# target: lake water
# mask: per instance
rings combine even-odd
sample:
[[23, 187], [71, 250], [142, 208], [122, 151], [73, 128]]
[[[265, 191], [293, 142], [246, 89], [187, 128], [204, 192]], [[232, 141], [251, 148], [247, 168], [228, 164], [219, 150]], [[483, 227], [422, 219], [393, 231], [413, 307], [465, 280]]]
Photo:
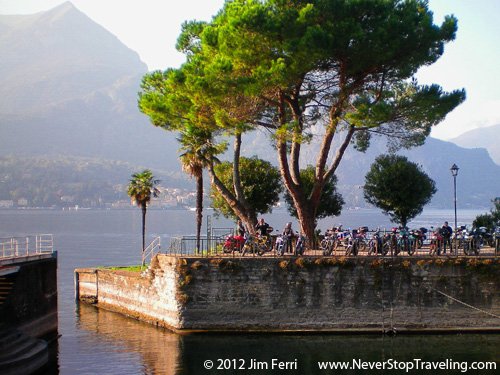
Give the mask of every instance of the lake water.
[[[297, 370], [282, 370], [281, 373], [311, 374], [334, 373], [330, 370], [319, 370], [317, 361], [349, 361], [356, 359], [367, 361], [411, 361], [417, 359], [455, 363], [456, 373], [462, 373], [460, 363], [464, 362], [500, 360], [500, 335], [437, 335], [388, 337], [384, 336], [290, 335], [204, 335], [180, 336], [110, 312], [75, 303], [74, 298], [73, 272], [75, 268], [112, 265], [131, 265], [140, 263], [141, 229], [140, 209], [103, 211], [95, 210], [64, 211], [52, 210], [0, 210], [0, 237], [19, 236], [40, 233], [52, 233], [58, 253], [59, 331], [60, 337], [54, 348], [57, 353], [57, 360], [50, 373], [69, 374], [149, 374], [268, 373], [273, 358], [296, 364]], [[194, 211], [165, 211], [149, 210], [147, 216], [147, 231], [149, 236], [162, 236], [162, 243], [168, 243], [168, 238], [174, 235], [195, 233]], [[345, 228], [367, 225], [371, 228], [392, 226], [387, 217], [374, 210], [346, 210], [342, 217], [322, 220], [318, 226], [323, 229], [342, 223]], [[453, 210], [427, 210], [411, 223], [411, 227], [442, 225], [443, 221], [453, 222]], [[285, 211], [277, 211], [265, 219], [276, 228], [281, 228], [288, 221], [293, 221]], [[484, 211], [464, 210], [459, 212], [459, 224], [471, 223], [475, 216]], [[259, 371], [245, 370], [216, 370], [217, 365], [233, 367], [243, 365], [248, 367], [253, 363], [261, 366]], [[233, 227], [232, 223], [224, 219], [217, 220], [213, 217], [212, 227]], [[367, 370], [345, 370], [334, 372], [344, 374], [371, 373]], [[210, 371], [203, 369], [205, 360], [213, 360], [215, 367]], [[287, 311], [277, 311], [285, 320]], [[454, 373], [443, 370], [437, 373]]]

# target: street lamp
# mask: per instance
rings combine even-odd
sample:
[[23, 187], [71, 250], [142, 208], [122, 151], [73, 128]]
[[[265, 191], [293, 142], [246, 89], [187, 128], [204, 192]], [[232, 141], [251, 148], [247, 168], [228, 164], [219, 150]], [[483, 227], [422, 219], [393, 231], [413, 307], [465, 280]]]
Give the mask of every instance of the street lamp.
[[457, 257], [458, 255], [458, 244], [457, 223], [457, 203], [456, 182], [456, 178], [458, 174], [459, 167], [455, 164], [453, 164], [450, 170], [452, 174], [454, 182], [454, 209], [455, 229], [455, 253]]

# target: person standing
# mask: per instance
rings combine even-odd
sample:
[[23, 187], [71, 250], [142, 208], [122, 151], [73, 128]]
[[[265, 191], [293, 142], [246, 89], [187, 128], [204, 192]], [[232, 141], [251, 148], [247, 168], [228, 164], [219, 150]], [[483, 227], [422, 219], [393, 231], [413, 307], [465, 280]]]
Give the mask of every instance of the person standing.
[[451, 239], [453, 232], [452, 228], [449, 226], [447, 221], [445, 221], [444, 224], [441, 229], [441, 234], [443, 237], [443, 254], [446, 254], [446, 249], [448, 244], [449, 246], [449, 250], [450, 254], [452, 254], [452, 250]]
[[255, 227], [255, 228], [260, 236], [267, 236], [268, 234], [268, 229], [270, 228], [269, 224], [265, 222], [264, 218], [260, 218]]
[[287, 240], [287, 244], [286, 246], [287, 252], [292, 252], [292, 241], [294, 237], [294, 232], [292, 228], [292, 224], [291, 222], [287, 222], [282, 232], [282, 237]]
[[239, 236], [244, 237], [245, 237], [246, 233], [245, 227], [244, 226], [241, 220], [237, 220], [237, 224], [236, 231]]
[[268, 232], [272, 231], [272, 229], [269, 225], [269, 224], [265, 222], [264, 218], [260, 218], [257, 223], [255, 227], [256, 230], [259, 236], [265, 243], [266, 248], [270, 249], [272, 248], [272, 244], [271, 237]]

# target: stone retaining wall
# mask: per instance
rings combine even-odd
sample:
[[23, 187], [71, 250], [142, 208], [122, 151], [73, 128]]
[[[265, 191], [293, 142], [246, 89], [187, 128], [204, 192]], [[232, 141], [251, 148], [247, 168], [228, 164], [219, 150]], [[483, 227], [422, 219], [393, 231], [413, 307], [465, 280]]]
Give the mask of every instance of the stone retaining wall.
[[94, 302], [100, 306], [179, 331], [238, 331], [375, 331], [454, 331], [475, 330], [500, 331], [500, 262], [495, 259], [456, 258], [442, 259], [315, 258], [267, 258], [219, 259], [177, 258], [159, 254], [145, 274], [106, 270], [76, 270], [79, 280], [76, 286], [81, 300]]

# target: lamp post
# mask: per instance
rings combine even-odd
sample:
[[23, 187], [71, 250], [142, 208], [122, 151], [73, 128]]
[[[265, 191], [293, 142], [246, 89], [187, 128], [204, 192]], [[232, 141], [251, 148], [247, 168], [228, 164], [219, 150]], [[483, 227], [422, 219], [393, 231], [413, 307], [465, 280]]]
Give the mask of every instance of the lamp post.
[[456, 178], [458, 174], [459, 167], [455, 164], [453, 164], [450, 170], [452, 174], [454, 183], [454, 209], [455, 237], [455, 255], [458, 256], [458, 246], [457, 227], [457, 203], [456, 182]]

